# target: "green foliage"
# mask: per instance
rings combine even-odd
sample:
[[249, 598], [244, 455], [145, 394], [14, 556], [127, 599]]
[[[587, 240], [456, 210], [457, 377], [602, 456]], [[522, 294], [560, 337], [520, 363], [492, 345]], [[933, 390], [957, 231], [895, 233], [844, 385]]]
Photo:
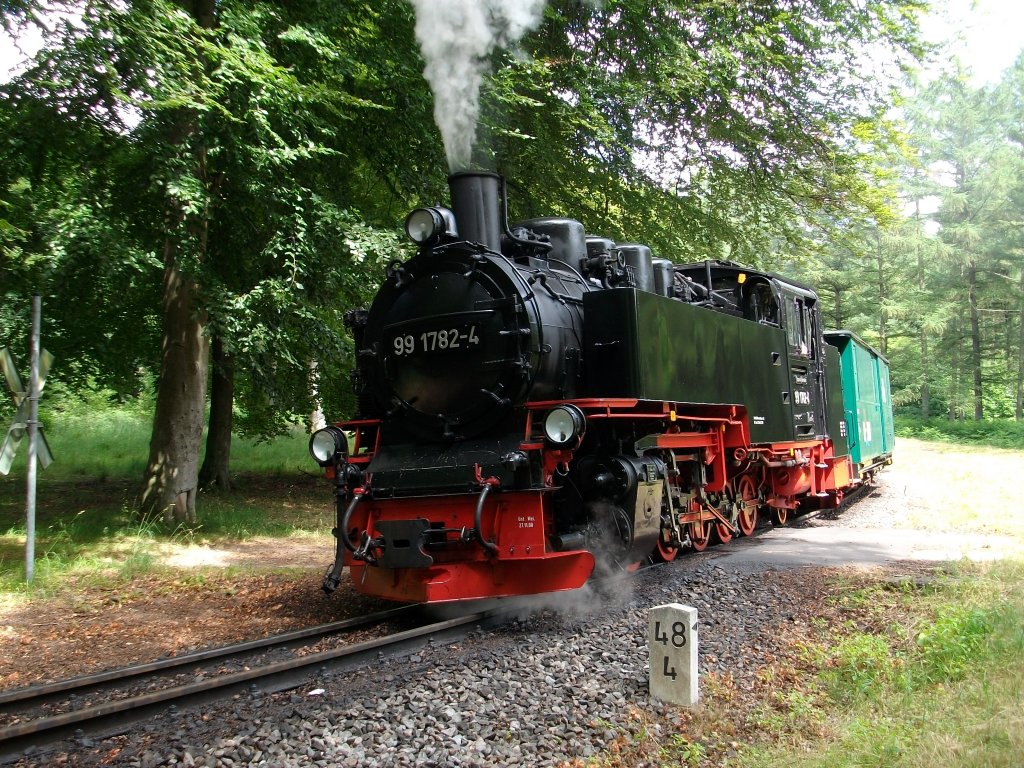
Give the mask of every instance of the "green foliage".
[[[902, 192], [913, 206], [914, 214], [878, 239], [877, 257], [885, 263], [885, 277], [862, 284], [847, 282], [847, 305], [860, 304], [869, 310], [851, 319], [853, 325], [882, 347], [893, 362], [894, 402], [903, 406], [913, 405], [924, 418], [945, 412], [952, 418], [1021, 418], [1020, 372], [1024, 367], [1021, 327], [1024, 322], [1024, 244], [1020, 224], [1024, 208], [1024, 157], [1017, 136], [1022, 110], [1024, 59], [1020, 58], [998, 86], [973, 88], [955, 60], [945, 75], [920, 88], [905, 102], [905, 152], [890, 164]], [[929, 213], [929, 200], [939, 202], [939, 210]], [[881, 312], [871, 311], [872, 300]]]
[[892, 686], [899, 681], [904, 664], [900, 654], [892, 649], [887, 639], [881, 636], [855, 632], [841, 638], [830, 650], [832, 668], [830, 672], [830, 690], [836, 699], [846, 701], [859, 700], [878, 696], [884, 689]]
[[[252, 438], [283, 434], [313, 409], [313, 367], [325, 409], [333, 417], [348, 416], [354, 405], [345, 379], [353, 357], [343, 312], [368, 303], [388, 261], [404, 256], [395, 231], [411, 205], [444, 199], [443, 155], [413, 33], [413, 10], [405, 0], [183, 3], [172, 0], [133, 0], [122, 3], [85, 3], [80, 22], [57, 25], [27, 72], [0, 88], [0, 299], [0, 341], [14, 347], [26, 336], [28, 295], [44, 294], [46, 346], [58, 356], [52, 383], [112, 390], [121, 402], [136, 398], [159, 369], [163, 328], [163, 276], [170, 266], [199, 287], [196, 312], [234, 362], [239, 430]], [[508, 175], [514, 216], [562, 214], [582, 219], [590, 231], [649, 244], [673, 260], [727, 256], [759, 266], [772, 267], [786, 250], [804, 261], [823, 237], [848, 230], [850, 221], [886, 221], [889, 198], [865, 180], [871, 154], [891, 133], [878, 117], [889, 98], [882, 82], [859, 67], [861, 49], [892, 51], [890, 72], [921, 54], [916, 32], [917, 0], [871, 0], [857, 4], [810, 0], [795, 14], [790, 2], [577, 2], [550, 2], [541, 28], [514, 51], [494, 54], [495, 73], [485, 88], [478, 163]], [[4, 23], [28, 20], [36, 3], [16, 2], [2, 7]]]
[[[815, 662], [829, 697], [817, 700], [817, 714], [830, 723], [826, 732], [795, 732], [779, 717], [759, 722], [777, 746], [770, 749], [754, 749], [741, 755], [738, 765], [851, 766], [901, 766], [921, 768], [945, 761], [961, 766], [1012, 766], [1019, 764], [1019, 744], [1024, 732], [1016, 713], [1024, 701], [1024, 573], [1019, 562], [1009, 561], [988, 565], [964, 564], [950, 567], [925, 589], [884, 584], [843, 594], [842, 603], [873, 630], [835, 627], [825, 635]], [[882, 616], [897, 617], [895, 622], [878, 622]]]
[[670, 738], [667, 745], [662, 748], [660, 755], [661, 759], [682, 765], [697, 766], [706, 758], [706, 750], [699, 742], [691, 741], [681, 734], [673, 734]]
[[[1024, 57], [1020, 57], [998, 86], [974, 88], [954, 60], [946, 74], [924, 86], [911, 82], [901, 110], [904, 123], [891, 126], [890, 145], [879, 144], [863, 169], [865, 182], [878, 202], [886, 202], [900, 214], [887, 216], [877, 209], [868, 217], [844, 217], [820, 241], [818, 253], [790, 258], [782, 271], [793, 272], [818, 289], [827, 325], [854, 330], [891, 359], [894, 403], [927, 419], [943, 413], [956, 420], [1022, 418], [1024, 354], [1021, 331], [1024, 318], [1024, 237], [1020, 223], [1024, 214], [1024, 156], [1018, 134], [1024, 107]], [[996, 436], [995, 445], [1020, 445], [1009, 434]]]
[[922, 671], [926, 680], [930, 682], [949, 682], [962, 679], [976, 665], [983, 662], [982, 653], [994, 628], [992, 610], [975, 606], [953, 606], [942, 606], [933, 622], [918, 633], [916, 640]]
[[988, 420], [984, 421], [962, 420], [951, 420], [944, 418], [923, 419], [919, 417], [906, 415], [896, 415], [896, 428], [898, 436], [951, 443], [985, 445], [1004, 448], [1024, 449], [1024, 423], [1008, 420]]
[[[312, 409], [308, 373], [311, 359], [328, 372], [348, 367], [352, 352], [341, 318], [345, 309], [363, 304], [397, 249], [394, 186], [369, 179], [370, 168], [401, 168], [392, 157], [381, 163], [376, 156], [410, 142], [379, 140], [403, 78], [424, 93], [412, 40], [410, 10], [402, 3], [217, 3], [217, 29], [204, 29], [174, 1], [141, 0], [114, 8], [108, 4], [86, 5], [81, 24], [58, 26], [32, 68], [2, 89], [0, 125], [7, 139], [0, 153], [1, 284], [0, 339], [26, 337], [29, 293], [44, 293], [45, 344], [60, 359], [52, 378], [76, 387], [93, 382], [126, 396], [137, 390], [140, 371], [155, 370], [160, 348], [161, 284], [165, 246], [173, 240], [180, 267], [204, 287], [201, 297], [210, 332], [222, 338], [235, 358], [246, 433], [274, 435]], [[323, 394], [332, 412], [349, 410], [343, 376], [329, 376]], [[406, 99], [402, 118], [429, 132], [427, 99], [418, 113]], [[402, 26], [408, 28], [408, 46], [383, 55], [378, 47]], [[397, 197], [399, 212], [409, 204]]]
[[874, 2], [857, 5], [810, 2], [795, 16], [787, 3], [647, 2], [619, 0], [601, 4], [562, 2], [549, 4], [541, 31], [523, 41], [530, 58], [505, 56], [483, 99], [484, 139], [478, 150], [480, 163], [506, 174], [514, 184], [513, 206], [523, 217], [552, 213], [580, 217], [590, 232], [652, 244], [657, 254], [677, 261], [726, 256], [759, 266], [770, 266], [784, 246], [805, 255], [820, 232], [818, 224], [862, 215], [877, 208], [859, 173], [867, 143], [849, 140], [854, 126], [875, 125], [877, 110], [889, 99], [875, 79], [859, 77], [858, 46], [883, 38], [897, 63], [920, 53], [915, 34], [916, 2]]

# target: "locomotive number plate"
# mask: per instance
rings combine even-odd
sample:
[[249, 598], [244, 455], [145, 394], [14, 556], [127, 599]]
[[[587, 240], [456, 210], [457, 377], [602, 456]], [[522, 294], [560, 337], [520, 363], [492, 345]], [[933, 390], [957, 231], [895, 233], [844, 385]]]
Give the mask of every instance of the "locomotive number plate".
[[427, 330], [415, 333], [396, 334], [392, 339], [392, 350], [396, 356], [405, 356], [417, 354], [453, 351], [457, 352], [471, 350], [478, 346], [481, 342], [477, 332], [477, 324], [473, 323], [432, 330]]

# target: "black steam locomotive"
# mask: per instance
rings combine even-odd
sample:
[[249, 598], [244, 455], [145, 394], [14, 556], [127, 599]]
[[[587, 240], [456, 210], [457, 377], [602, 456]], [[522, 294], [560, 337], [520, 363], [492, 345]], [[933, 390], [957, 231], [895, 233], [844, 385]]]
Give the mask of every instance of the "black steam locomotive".
[[[680, 550], [752, 533], [765, 512], [779, 525], [800, 510], [838, 505], [845, 491], [891, 460], [891, 418], [886, 362], [850, 334], [824, 335], [816, 293], [801, 284], [722, 260], [680, 265], [653, 257], [647, 246], [587, 236], [580, 221], [541, 217], [509, 226], [503, 180], [490, 173], [462, 173], [450, 177], [452, 208], [420, 207], [406, 219], [406, 231], [419, 249], [409, 262], [393, 264], [371, 307], [346, 314], [359, 354], [353, 381], [359, 404], [358, 417], [313, 433], [309, 450], [334, 481], [337, 498], [337, 556], [323, 588], [335, 589], [347, 564], [357, 590], [393, 600], [429, 602], [546, 592], [580, 587], [596, 568], [631, 567], [651, 556], [672, 560]], [[850, 374], [840, 358], [849, 348]], [[859, 380], [875, 382], [869, 394]], [[844, 375], [851, 391], [844, 403]]]

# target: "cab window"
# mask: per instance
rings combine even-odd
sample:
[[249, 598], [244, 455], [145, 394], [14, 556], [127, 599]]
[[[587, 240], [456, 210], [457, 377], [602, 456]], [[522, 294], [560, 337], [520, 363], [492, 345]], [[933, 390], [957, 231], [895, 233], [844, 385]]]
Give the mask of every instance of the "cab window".
[[762, 282], [753, 285], [749, 290], [747, 298], [746, 317], [756, 322], [778, 326], [780, 323], [778, 315], [778, 307], [771, 286], [767, 283]]
[[804, 355], [808, 354], [809, 350], [808, 340], [807, 317], [803, 300], [796, 297], [786, 297], [786, 323], [788, 343], [792, 350]]

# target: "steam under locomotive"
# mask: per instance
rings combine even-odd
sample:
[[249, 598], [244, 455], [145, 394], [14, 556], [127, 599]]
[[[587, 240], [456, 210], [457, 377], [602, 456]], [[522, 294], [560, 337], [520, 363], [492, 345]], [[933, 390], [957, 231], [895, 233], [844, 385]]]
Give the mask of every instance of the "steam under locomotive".
[[839, 505], [845, 492], [891, 461], [893, 437], [887, 361], [848, 332], [823, 332], [817, 296], [808, 286], [722, 260], [679, 265], [653, 257], [647, 246], [586, 235], [580, 221], [541, 217], [509, 226], [503, 181], [491, 173], [461, 173], [449, 178], [453, 207], [421, 207], [407, 216], [406, 231], [419, 248], [412, 260], [393, 264], [371, 307], [346, 314], [359, 354], [353, 381], [359, 404], [358, 416], [312, 434], [309, 451], [335, 483], [337, 502], [337, 558], [323, 589], [337, 588], [345, 565], [360, 592], [400, 601], [431, 602], [556, 591], [581, 587], [597, 568], [628, 568], [651, 556], [670, 561], [682, 550], [753, 533], [762, 514], [783, 525], [792, 513]]

